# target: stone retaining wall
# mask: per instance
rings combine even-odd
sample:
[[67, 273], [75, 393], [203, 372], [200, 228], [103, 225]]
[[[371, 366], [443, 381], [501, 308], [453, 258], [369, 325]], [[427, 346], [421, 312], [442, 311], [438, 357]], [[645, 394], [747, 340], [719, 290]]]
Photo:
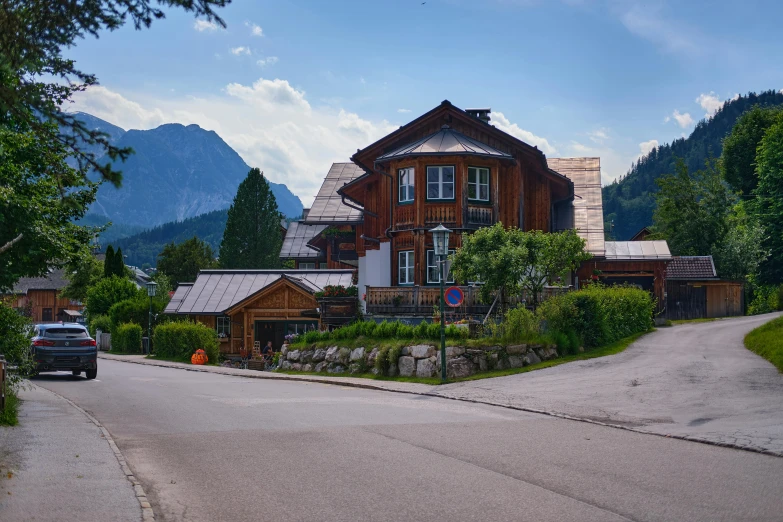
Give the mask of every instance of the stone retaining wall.
[[[556, 346], [517, 344], [519, 345], [472, 347], [450, 346], [446, 348], [448, 378], [460, 378], [469, 376], [479, 372], [511, 368], [518, 368], [559, 357]], [[326, 348], [294, 348], [284, 345], [281, 352], [280, 370], [339, 374], [344, 373], [365, 373], [369, 371], [376, 373], [375, 361], [381, 351], [378, 347], [368, 348], [362, 347], [351, 349], [336, 345]], [[429, 344], [419, 344], [403, 347], [397, 361], [389, 364], [388, 376], [401, 376], [432, 377], [440, 375], [441, 366], [438, 346]]]

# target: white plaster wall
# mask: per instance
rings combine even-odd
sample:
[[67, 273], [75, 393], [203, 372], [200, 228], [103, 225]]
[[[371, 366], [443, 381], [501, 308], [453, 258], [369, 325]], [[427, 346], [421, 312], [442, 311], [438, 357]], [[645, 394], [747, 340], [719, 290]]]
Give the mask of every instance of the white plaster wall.
[[365, 256], [359, 258], [358, 279], [358, 291], [363, 313], [366, 312], [365, 302], [362, 298], [366, 290], [366, 286], [391, 286], [390, 242], [380, 243], [380, 250], [367, 250]]

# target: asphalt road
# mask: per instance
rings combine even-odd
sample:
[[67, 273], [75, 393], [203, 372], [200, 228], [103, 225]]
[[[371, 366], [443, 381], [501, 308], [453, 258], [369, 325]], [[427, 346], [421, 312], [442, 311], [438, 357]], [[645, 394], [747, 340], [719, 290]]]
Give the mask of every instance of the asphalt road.
[[643, 337], [620, 354], [568, 364], [528, 373], [499, 378], [452, 384], [437, 388], [433, 393], [454, 398], [462, 398], [556, 413], [663, 434], [683, 436], [772, 452], [783, 456], [783, 377], [772, 364], [743, 347], [743, 338], [748, 331], [782, 314], [777, 313], [699, 323], [691, 323], [660, 329]]
[[97, 417], [110, 432], [147, 492], [160, 521], [299, 521], [474, 520], [587, 521], [642, 520], [700, 521], [780, 520], [783, 509], [780, 480], [783, 475], [783, 458], [774, 457], [494, 407], [436, 398], [318, 384], [258, 380], [101, 360], [97, 381], [56, 374], [41, 376], [35, 383], [66, 396]]

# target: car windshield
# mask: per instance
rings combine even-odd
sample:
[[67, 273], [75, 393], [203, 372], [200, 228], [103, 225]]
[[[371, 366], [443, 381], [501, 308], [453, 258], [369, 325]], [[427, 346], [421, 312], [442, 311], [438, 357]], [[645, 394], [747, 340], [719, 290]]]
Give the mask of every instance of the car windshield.
[[79, 328], [69, 328], [49, 328], [44, 331], [44, 336], [52, 338], [87, 338], [88, 334], [86, 330]]

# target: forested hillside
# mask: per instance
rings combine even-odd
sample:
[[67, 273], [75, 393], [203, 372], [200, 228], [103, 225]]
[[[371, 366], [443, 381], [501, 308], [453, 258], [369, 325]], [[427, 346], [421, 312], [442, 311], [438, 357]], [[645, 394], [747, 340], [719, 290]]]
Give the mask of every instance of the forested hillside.
[[227, 219], [227, 208], [207, 213], [177, 222], [170, 222], [134, 235], [112, 242], [115, 250], [119, 247], [127, 257], [126, 264], [142, 267], [146, 263], [156, 267], [157, 256], [166, 244], [173, 242], [180, 243], [195, 236], [206, 242], [217, 252], [221, 242]]
[[622, 179], [603, 188], [603, 200], [604, 218], [608, 231], [610, 222], [614, 221], [613, 238], [619, 240], [627, 240], [640, 229], [651, 224], [655, 203], [653, 193], [659, 190], [654, 181], [663, 175], [674, 173], [675, 158], [683, 158], [691, 174], [703, 168], [706, 160], [710, 157], [718, 158], [722, 152], [722, 141], [729, 133], [740, 115], [755, 105], [766, 106], [783, 105], [783, 92], [767, 91], [760, 94], [751, 93], [728, 102], [710, 119], [700, 121], [690, 136], [658, 147], [640, 159], [634, 167]]

